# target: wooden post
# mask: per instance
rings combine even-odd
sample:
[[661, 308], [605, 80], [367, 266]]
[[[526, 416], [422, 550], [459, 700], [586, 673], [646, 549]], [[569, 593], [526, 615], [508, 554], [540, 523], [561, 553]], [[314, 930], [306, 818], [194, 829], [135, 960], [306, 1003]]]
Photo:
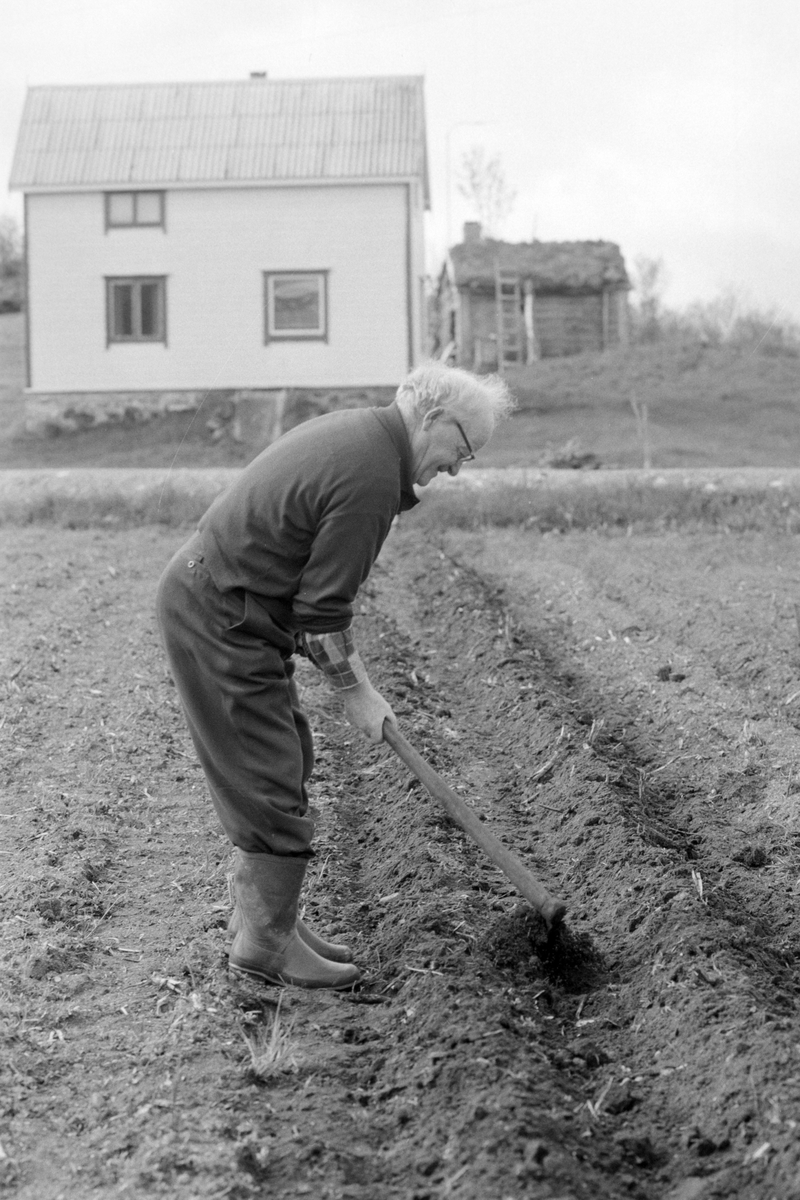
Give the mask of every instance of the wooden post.
[[495, 259], [495, 315], [497, 358], [497, 370], [499, 374], [503, 375], [504, 352], [502, 307], [501, 284], [499, 258]]
[[524, 286], [524, 320], [526, 340], [526, 353], [525, 358], [526, 364], [536, 361], [539, 357], [536, 339], [535, 316], [535, 293], [532, 279], [526, 279]]

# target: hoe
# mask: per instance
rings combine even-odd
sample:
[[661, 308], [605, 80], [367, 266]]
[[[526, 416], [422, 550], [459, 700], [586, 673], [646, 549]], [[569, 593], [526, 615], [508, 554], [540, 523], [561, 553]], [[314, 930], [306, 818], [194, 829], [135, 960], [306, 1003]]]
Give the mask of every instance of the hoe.
[[448, 814], [477, 844], [546, 921], [548, 930], [552, 930], [562, 922], [566, 914], [566, 905], [552, 896], [532, 875], [527, 869], [478, 818], [396, 728], [386, 721], [383, 727], [384, 740], [425, 787], [432, 797], [444, 807]]

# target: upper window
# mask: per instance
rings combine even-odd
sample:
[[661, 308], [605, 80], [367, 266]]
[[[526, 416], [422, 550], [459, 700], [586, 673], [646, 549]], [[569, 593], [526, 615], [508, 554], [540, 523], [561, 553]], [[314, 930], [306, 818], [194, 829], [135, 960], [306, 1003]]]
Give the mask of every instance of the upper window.
[[297, 272], [265, 273], [265, 340], [298, 339], [312, 339], [327, 340], [328, 332], [327, 301], [327, 271], [298, 271]]
[[105, 200], [106, 228], [153, 227], [164, 227], [164, 193], [160, 191], [136, 191], [124, 192], [106, 192]]
[[125, 277], [107, 279], [107, 342], [166, 342], [166, 282], [164, 277]]

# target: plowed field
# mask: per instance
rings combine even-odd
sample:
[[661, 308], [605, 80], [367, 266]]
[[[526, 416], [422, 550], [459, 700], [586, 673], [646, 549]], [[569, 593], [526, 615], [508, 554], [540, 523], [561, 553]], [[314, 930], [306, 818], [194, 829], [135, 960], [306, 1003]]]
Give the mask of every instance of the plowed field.
[[307, 663], [298, 672], [319, 748], [312, 798], [319, 829], [305, 915], [323, 933], [349, 939], [366, 974], [360, 990], [342, 995], [244, 985], [225, 971], [232, 849], [218, 830], [159, 649], [151, 607], [156, 580], [183, 534], [165, 529], [0, 528], [1, 675], [2, 1081], [0, 1088], [0, 1188], [22, 1200], [126, 1196], [404, 1200], [578, 1200], [634, 1196], [646, 1200], [781, 1200], [800, 1195], [800, 1043], [797, 1036], [800, 743], [797, 537], [771, 533], [424, 533], [410, 521], [392, 534], [363, 594], [357, 634], [374, 681], [392, 701], [406, 736], [570, 911], [554, 937], [500, 873], [449, 820], [386, 747], [373, 748], [344, 722], [339, 704]]

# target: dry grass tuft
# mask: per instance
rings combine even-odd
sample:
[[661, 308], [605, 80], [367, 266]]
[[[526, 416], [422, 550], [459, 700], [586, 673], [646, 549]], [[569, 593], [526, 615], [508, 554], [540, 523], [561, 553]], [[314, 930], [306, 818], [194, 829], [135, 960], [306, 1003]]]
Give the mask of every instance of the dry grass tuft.
[[297, 1044], [292, 1038], [292, 1023], [284, 1029], [281, 1024], [280, 1013], [283, 994], [280, 995], [270, 1029], [262, 1027], [250, 1034], [242, 1030], [242, 1035], [250, 1054], [250, 1062], [247, 1069], [259, 1080], [267, 1080], [281, 1074], [294, 1073], [298, 1071]]

